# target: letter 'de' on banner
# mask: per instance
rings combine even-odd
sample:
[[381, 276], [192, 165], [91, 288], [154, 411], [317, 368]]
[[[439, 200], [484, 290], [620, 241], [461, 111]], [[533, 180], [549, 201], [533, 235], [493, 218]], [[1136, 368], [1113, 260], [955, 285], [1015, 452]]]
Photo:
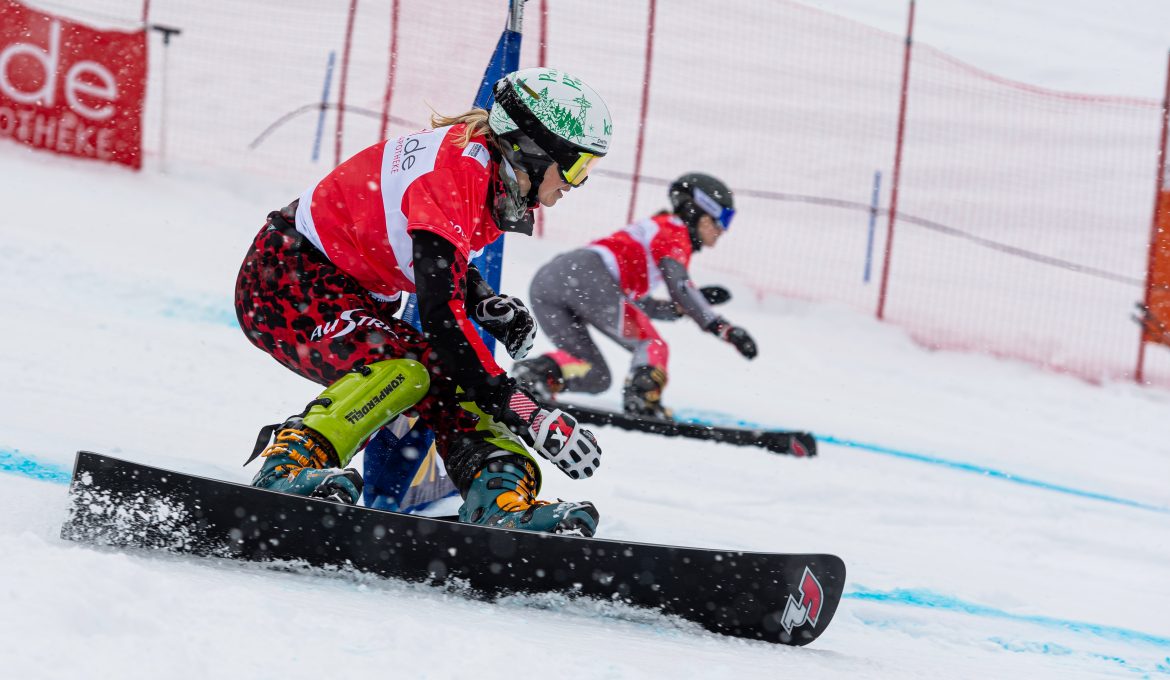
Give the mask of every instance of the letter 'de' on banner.
[[142, 160], [142, 123], [147, 61], [145, 28], [131, 31], [99, 30], [26, 7], [12, 0], [0, 0], [0, 137], [62, 154], [102, 160], [140, 168]]

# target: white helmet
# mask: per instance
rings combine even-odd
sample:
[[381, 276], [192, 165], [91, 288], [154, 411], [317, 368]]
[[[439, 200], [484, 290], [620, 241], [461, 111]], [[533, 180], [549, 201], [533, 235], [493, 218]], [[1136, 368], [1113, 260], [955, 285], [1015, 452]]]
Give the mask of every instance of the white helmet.
[[592, 165], [608, 152], [612, 133], [612, 117], [604, 100], [586, 83], [562, 71], [540, 67], [516, 71], [497, 81], [494, 87], [495, 101], [490, 112], [489, 125], [503, 143], [505, 155], [512, 164], [532, 177], [540, 177], [551, 163], [556, 163], [564, 180], [575, 187], [584, 182]]

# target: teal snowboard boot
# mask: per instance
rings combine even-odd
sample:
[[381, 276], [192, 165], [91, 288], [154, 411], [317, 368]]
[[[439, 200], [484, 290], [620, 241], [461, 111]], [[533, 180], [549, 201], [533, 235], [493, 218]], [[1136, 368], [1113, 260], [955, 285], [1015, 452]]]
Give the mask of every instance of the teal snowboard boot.
[[361, 495], [363, 484], [360, 474], [353, 468], [340, 469], [336, 455], [328, 441], [320, 434], [304, 426], [300, 418], [293, 418], [284, 423], [276, 434], [275, 439], [260, 455], [264, 457], [264, 465], [252, 481], [251, 485], [279, 492], [321, 498], [349, 504], [356, 504]]
[[562, 534], [576, 534], [587, 537], [594, 535], [599, 517], [598, 511], [591, 502], [541, 501], [536, 498], [540, 483], [540, 470], [533, 461], [522, 455], [505, 451], [500, 451], [489, 456], [484, 466], [472, 481], [459, 512], [459, 518], [462, 522], [503, 528]]

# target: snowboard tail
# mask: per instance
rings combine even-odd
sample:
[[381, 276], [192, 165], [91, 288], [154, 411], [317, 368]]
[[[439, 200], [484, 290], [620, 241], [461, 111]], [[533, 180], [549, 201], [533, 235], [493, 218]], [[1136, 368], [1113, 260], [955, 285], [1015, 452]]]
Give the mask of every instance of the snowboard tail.
[[346, 505], [170, 471], [83, 451], [77, 453], [70, 493], [70, 512], [61, 532], [64, 539], [120, 547], [160, 549], [188, 554], [254, 561], [295, 561], [321, 567], [341, 567], [414, 582], [459, 583], [479, 595], [493, 596], [512, 593], [558, 593], [599, 598], [657, 610], [695, 622], [717, 633], [790, 645], [805, 645], [818, 637], [829, 624], [841, 599], [846, 567], [837, 556], [818, 554], [796, 555], [702, 549], [547, 534], [494, 528]]

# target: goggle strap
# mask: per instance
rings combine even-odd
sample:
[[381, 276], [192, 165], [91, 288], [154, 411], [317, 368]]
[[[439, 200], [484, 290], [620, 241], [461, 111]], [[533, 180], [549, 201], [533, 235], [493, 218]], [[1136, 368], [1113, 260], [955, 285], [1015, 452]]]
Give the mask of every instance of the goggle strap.
[[706, 213], [719, 222], [723, 229], [727, 229], [735, 212], [733, 208], [723, 206], [699, 187], [695, 186], [693, 190], [693, 194], [694, 202]]

